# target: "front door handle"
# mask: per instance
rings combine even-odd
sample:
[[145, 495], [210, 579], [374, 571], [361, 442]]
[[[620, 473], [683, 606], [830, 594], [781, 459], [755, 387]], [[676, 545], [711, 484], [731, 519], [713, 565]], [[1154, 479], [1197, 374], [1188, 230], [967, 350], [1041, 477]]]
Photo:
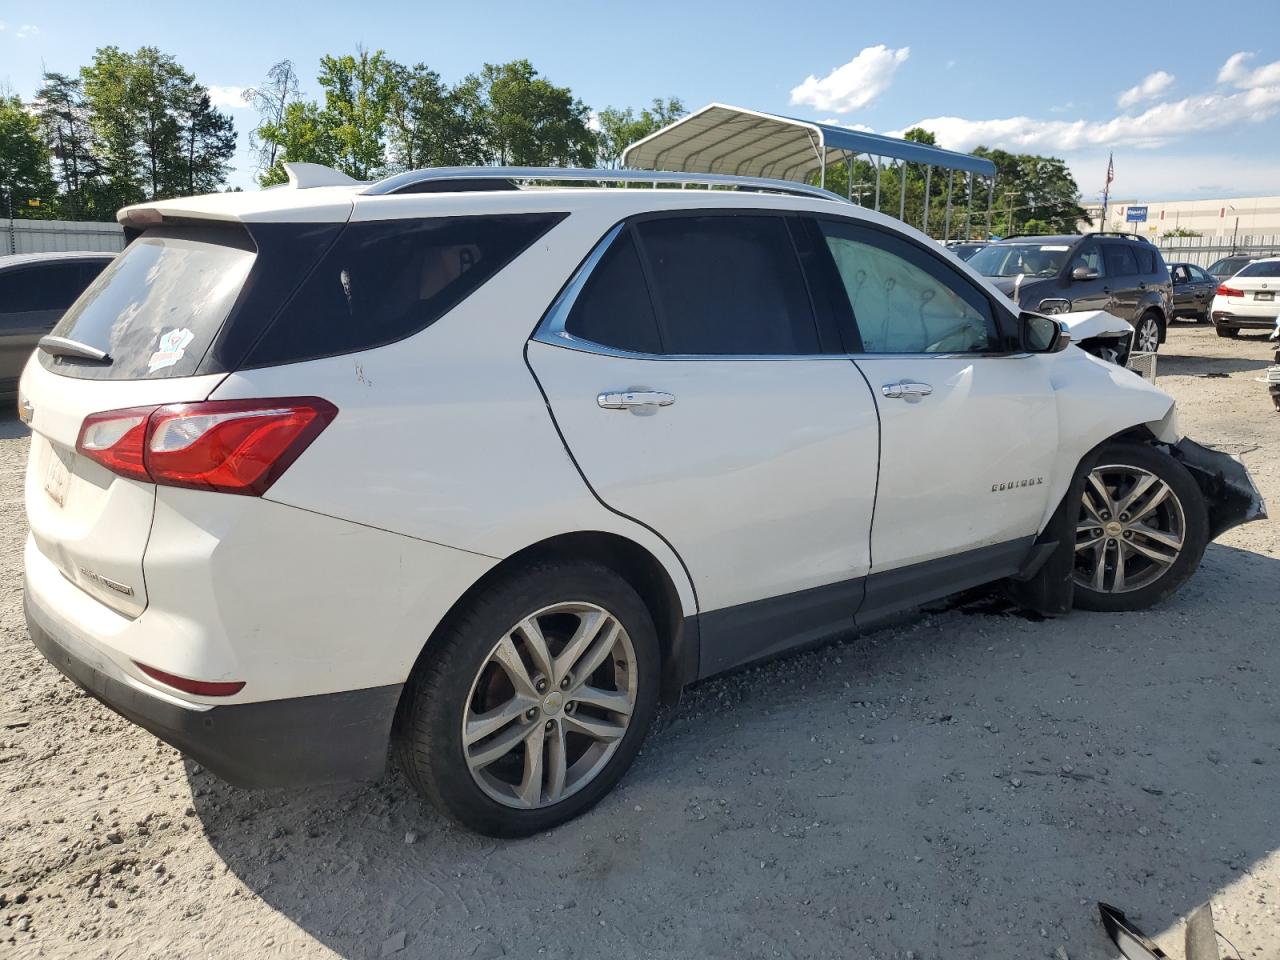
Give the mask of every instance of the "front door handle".
[[674, 394], [658, 391], [611, 391], [598, 394], [597, 400], [598, 406], [603, 409], [618, 410], [645, 408], [657, 408], [671, 406], [675, 401]]
[[886, 398], [899, 399], [904, 399], [910, 402], [917, 402], [922, 398], [929, 395], [933, 392], [932, 386], [926, 383], [903, 380], [898, 382], [882, 385], [882, 393]]

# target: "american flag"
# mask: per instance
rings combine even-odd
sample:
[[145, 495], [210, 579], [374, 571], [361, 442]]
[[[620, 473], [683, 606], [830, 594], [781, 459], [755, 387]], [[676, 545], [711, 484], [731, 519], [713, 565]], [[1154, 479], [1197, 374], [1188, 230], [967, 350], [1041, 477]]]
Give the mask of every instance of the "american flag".
[[1109, 154], [1109, 162], [1104, 186], [1108, 188], [1110, 184], [1114, 179], [1114, 163], [1113, 154]]
[[1099, 229], [1106, 230], [1106, 220], [1109, 196], [1109, 188], [1114, 179], [1114, 159], [1113, 154], [1109, 154], [1109, 160], [1104, 187], [1102, 208]]

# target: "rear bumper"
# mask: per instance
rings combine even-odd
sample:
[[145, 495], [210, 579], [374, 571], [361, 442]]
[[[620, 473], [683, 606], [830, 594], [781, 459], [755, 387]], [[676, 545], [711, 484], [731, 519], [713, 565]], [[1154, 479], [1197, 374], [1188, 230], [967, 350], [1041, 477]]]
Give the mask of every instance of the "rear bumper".
[[1231, 303], [1221, 298], [1216, 298], [1212, 305], [1211, 316], [1213, 323], [1218, 326], [1241, 329], [1246, 328], [1271, 328], [1277, 324], [1277, 316], [1280, 312], [1280, 301], [1273, 303]]
[[221, 706], [186, 705], [115, 675], [108, 660], [94, 662], [93, 651], [67, 633], [61, 635], [55, 620], [46, 615], [29, 590], [25, 592], [24, 603], [30, 637], [39, 651], [66, 676], [117, 713], [183, 752], [229, 783], [243, 787], [281, 787], [378, 778], [385, 770], [391, 726], [401, 688], [398, 684], [353, 691]]

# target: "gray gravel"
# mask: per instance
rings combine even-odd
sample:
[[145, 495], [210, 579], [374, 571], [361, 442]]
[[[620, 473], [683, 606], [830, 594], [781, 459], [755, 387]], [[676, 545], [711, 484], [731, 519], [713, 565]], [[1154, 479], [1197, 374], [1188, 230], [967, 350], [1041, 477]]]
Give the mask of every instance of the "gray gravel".
[[[1032, 622], [981, 596], [928, 611], [901, 627], [715, 681], [693, 690], [676, 720], [652, 738], [628, 778], [594, 812], [550, 835], [519, 842], [493, 842], [452, 829], [415, 798], [395, 772], [376, 785], [287, 792], [238, 792], [78, 692], [31, 649], [21, 616], [22, 473], [27, 443], [20, 423], [3, 418], [0, 434], [0, 779], [0, 955], [59, 957], [643, 957], [1112, 958], [1095, 917], [1099, 898], [1120, 906], [1181, 957], [1181, 917], [1211, 898], [1220, 928], [1247, 957], [1280, 957], [1280, 712], [1276, 688], [1280, 670], [1280, 525], [1273, 520], [1234, 530], [1209, 549], [1203, 568], [1172, 602], [1143, 615], [1076, 614], [1055, 622]], [[1178, 396], [1187, 433], [1242, 454], [1271, 503], [1280, 511], [1280, 422], [1255, 379], [1270, 355], [1258, 336], [1220, 342], [1207, 329], [1181, 325], [1161, 353], [1162, 385]]]

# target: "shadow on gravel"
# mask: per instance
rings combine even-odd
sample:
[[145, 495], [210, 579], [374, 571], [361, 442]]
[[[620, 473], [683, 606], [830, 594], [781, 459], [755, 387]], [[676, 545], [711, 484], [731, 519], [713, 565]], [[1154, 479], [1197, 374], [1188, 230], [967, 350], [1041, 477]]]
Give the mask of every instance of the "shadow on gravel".
[[30, 433], [25, 425], [10, 408], [10, 404], [6, 404], [4, 409], [0, 409], [0, 440], [16, 439]]
[[1257, 358], [1221, 357], [1169, 354], [1162, 352], [1158, 355], [1157, 368], [1159, 375], [1188, 376], [1223, 375], [1264, 370], [1274, 363], [1271, 352], [1265, 353]]
[[552, 956], [835, 956], [997, 958], [1054, 957], [1060, 945], [1072, 960], [1113, 957], [1096, 921], [1096, 900], [1118, 904], [1149, 933], [1164, 930], [1280, 848], [1280, 710], [1277, 701], [1280, 560], [1214, 544], [1201, 570], [1177, 597], [1157, 610], [1126, 616], [1082, 613], [1036, 624], [984, 598], [969, 598], [900, 627], [778, 661], [694, 688], [675, 721], [651, 739], [621, 788], [588, 815], [550, 834], [519, 842], [495, 842], [453, 829], [416, 799], [396, 772], [374, 785], [297, 793], [237, 791], [188, 764], [199, 819], [225, 863], [256, 895], [341, 956], [453, 957]]

